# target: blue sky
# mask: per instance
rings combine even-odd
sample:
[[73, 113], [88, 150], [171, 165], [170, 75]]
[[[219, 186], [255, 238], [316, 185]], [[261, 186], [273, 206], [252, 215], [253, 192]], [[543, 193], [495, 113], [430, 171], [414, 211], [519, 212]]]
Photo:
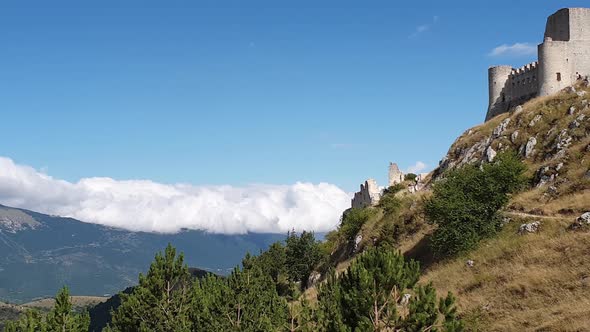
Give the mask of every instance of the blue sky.
[[546, 17], [561, 7], [584, 6], [588, 1], [411, 1], [94, 1], [17, 1], [0, 3], [0, 155], [41, 170], [54, 177], [73, 182], [85, 177], [106, 176], [116, 179], [148, 179], [163, 183], [190, 183], [196, 185], [290, 184], [298, 181], [327, 182], [351, 192], [368, 176], [385, 182], [388, 161], [397, 161], [403, 169], [421, 160], [431, 168], [438, 163], [454, 139], [466, 129], [484, 120], [487, 103], [487, 67], [493, 64], [523, 65], [537, 58], [527, 47], [506, 48], [494, 57], [489, 54], [498, 46], [541, 42]]

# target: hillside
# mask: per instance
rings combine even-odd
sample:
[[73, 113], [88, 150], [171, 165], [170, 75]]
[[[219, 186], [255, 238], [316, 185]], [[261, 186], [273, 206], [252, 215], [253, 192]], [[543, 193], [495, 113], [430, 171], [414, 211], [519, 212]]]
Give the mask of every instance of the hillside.
[[187, 263], [191, 266], [199, 267], [213, 272], [222, 274], [241, 262], [242, 257], [248, 252], [256, 253], [265, 248], [271, 243], [285, 237], [277, 234], [260, 234], [228, 235], [212, 234], [196, 231], [186, 231], [175, 234], [162, 234], [131, 232], [83, 222], [73, 219], [46, 215], [30, 211], [0, 206], [0, 250], [3, 254], [0, 258], [0, 299], [13, 303], [22, 303], [37, 299], [53, 297], [60, 287], [67, 284], [73, 295], [109, 296], [135, 284], [139, 273], [145, 271], [152, 260], [154, 253], [162, 250], [169, 242], [187, 254]]
[[[590, 331], [590, 238], [587, 227], [571, 227], [576, 219], [590, 209], [590, 88], [581, 84], [553, 96], [534, 99], [509, 113], [500, 115], [483, 124], [468, 130], [455, 141], [432, 176], [431, 184], [444, 177], [445, 172], [469, 164], [479, 164], [493, 160], [498, 153], [510, 150], [516, 151], [526, 166], [526, 177], [531, 181], [526, 189], [512, 196], [503, 212], [505, 225], [499, 234], [484, 241], [473, 251], [455, 258], [437, 261], [429, 250], [429, 239], [434, 227], [426, 222], [422, 211], [423, 199], [431, 194], [428, 188], [413, 195], [403, 189], [395, 194], [402, 204], [396, 213], [387, 213], [387, 203], [370, 208], [354, 236], [343, 236], [344, 227], [327, 236], [332, 265], [342, 272], [358, 254], [368, 248], [385, 242], [394, 244], [405, 256], [420, 261], [423, 271], [420, 283], [432, 282], [440, 295], [450, 291], [457, 295], [459, 311], [471, 331]], [[539, 231], [533, 234], [518, 234], [521, 224], [540, 221]], [[317, 290], [313, 287], [307, 291], [308, 298], [314, 299]], [[324, 265], [319, 272], [327, 270]]]

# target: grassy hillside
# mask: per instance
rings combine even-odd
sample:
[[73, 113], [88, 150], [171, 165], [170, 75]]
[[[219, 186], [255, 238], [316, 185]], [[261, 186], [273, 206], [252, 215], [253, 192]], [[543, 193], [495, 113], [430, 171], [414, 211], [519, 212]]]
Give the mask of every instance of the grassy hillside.
[[[374, 207], [354, 238], [343, 238], [341, 229], [327, 236], [333, 265], [337, 271], [343, 271], [363, 248], [389, 242], [403, 252], [405, 256], [420, 261], [423, 269], [422, 283], [432, 282], [440, 295], [450, 291], [457, 295], [460, 314], [465, 320], [470, 331], [590, 331], [590, 231], [586, 228], [573, 231], [568, 228], [576, 218], [590, 209], [590, 88], [580, 85], [573, 91], [566, 91], [554, 96], [534, 99], [510, 113], [501, 115], [481, 125], [468, 130], [456, 140], [432, 177], [433, 182], [444, 176], [445, 172], [470, 164], [480, 164], [493, 159], [496, 153], [510, 150], [518, 152], [527, 167], [526, 176], [531, 181], [527, 189], [513, 196], [502, 213], [508, 222], [497, 235], [480, 243], [475, 250], [461, 256], [439, 261], [435, 260], [429, 248], [429, 237], [435, 227], [426, 223], [422, 209], [425, 198], [432, 194], [427, 190], [412, 195], [404, 190], [395, 194], [402, 204], [392, 213], [386, 213], [383, 206]], [[520, 235], [518, 231], [521, 224], [540, 220], [541, 225], [539, 233]], [[317, 290], [312, 288], [306, 292], [307, 298], [314, 299]]]

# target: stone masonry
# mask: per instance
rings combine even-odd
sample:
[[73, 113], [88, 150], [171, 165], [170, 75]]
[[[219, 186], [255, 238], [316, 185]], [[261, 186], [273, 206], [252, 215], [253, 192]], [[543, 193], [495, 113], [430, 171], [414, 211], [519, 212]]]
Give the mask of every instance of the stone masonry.
[[544, 96], [553, 94], [573, 84], [578, 80], [587, 78], [590, 74], [590, 8], [564, 8], [551, 15], [547, 20], [543, 43], [538, 46], [538, 61], [526, 65], [517, 69], [504, 65], [491, 67], [488, 72], [489, 86], [489, 104], [486, 116], [486, 121], [499, 114], [507, 112], [512, 108], [538, 96]]

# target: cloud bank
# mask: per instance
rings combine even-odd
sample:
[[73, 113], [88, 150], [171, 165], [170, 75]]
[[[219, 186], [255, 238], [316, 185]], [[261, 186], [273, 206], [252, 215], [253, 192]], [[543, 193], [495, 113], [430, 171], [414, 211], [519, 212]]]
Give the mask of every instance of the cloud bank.
[[104, 177], [85, 178], [74, 183], [54, 178], [31, 167], [17, 164], [9, 158], [0, 157], [0, 204], [33, 210], [44, 213], [75, 218], [85, 222], [93, 223], [135, 231], [173, 233], [184, 229], [201, 230], [214, 233], [239, 234], [250, 232], [284, 233], [292, 229], [322, 232], [333, 229], [338, 223], [342, 211], [350, 206], [350, 195], [334, 185], [325, 183], [314, 184], [298, 182], [292, 185], [269, 185], [257, 184], [240, 187], [228, 186], [197, 186], [185, 184], [168, 185], [146, 180], [119, 181]]
[[527, 56], [536, 54], [537, 50], [536, 46], [529, 43], [516, 43], [511, 45], [505, 44], [499, 46], [493, 49], [488, 55], [492, 57], [511, 56]]

